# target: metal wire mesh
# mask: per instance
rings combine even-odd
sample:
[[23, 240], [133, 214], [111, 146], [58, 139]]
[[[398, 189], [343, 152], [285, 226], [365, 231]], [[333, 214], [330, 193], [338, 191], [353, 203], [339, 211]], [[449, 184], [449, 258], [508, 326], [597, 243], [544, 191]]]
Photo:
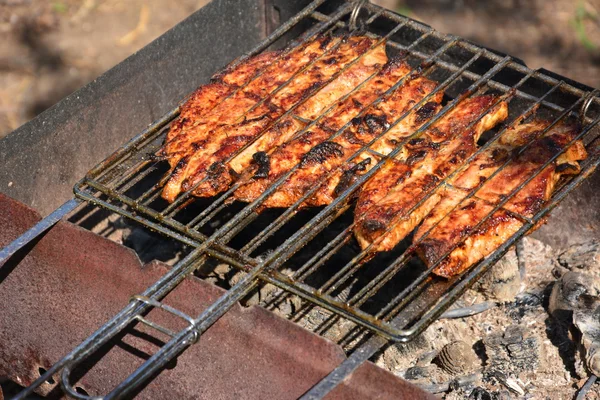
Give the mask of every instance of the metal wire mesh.
[[[465, 276], [443, 282], [430, 276], [435, 266], [425, 269], [414, 260], [413, 247], [396, 252], [381, 263], [381, 257], [371, 260], [369, 249], [354, 252], [350, 257], [339, 257], [340, 253], [352, 253], [351, 198], [361, 184], [378, 171], [387, 158], [394, 157], [408, 141], [420, 135], [467, 97], [486, 92], [498, 94], [500, 99], [510, 103], [510, 120], [457, 170], [438, 185], [442, 186], [465, 169], [469, 162], [495, 142], [506, 130], [534, 114], [547, 114], [554, 124], [579, 111], [587, 93], [566, 83], [529, 69], [507, 56], [501, 56], [455, 37], [440, 34], [430, 28], [372, 5], [366, 5], [362, 11], [369, 13], [362, 24], [363, 34], [377, 39], [376, 45], [386, 39], [389, 53], [406, 52], [405, 60], [414, 67], [412, 72], [439, 82], [435, 90], [398, 118], [389, 129], [441, 91], [451, 98], [437, 115], [399, 144], [390, 155], [377, 155], [381, 161], [325, 209], [298, 211], [303, 202], [319, 189], [318, 184], [288, 209], [257, 212], [263, 201], [282, 185], [298, 166], [294, 167], [249, 205], [231, 203], [232, 194], [239, 186], [235, 184], [223, 194], [210, 199], [194, 199], [191, 193], [201, 182], [181, 195], [170, 205], [160, 198], [165, 165], [150, 157], [162, 144], [166, 125], [178, 114], [176, 110], [153, 126], [133, 143], [126, 145], [118, 154], [91, 171], [76, 188], [77, 196], [111, 209], [192, 246], [212, 250], [214, 255], [241, 269], [262, 265], [264, 279], [347, 318], [384, 336], [396, 340], [406, 340], [423, 330], [452, 300], [452, 290]], [[347, 21], [353, 10], [347, 5], [328, 15], [315, 9], [304, 17], [314, 24], [297, 42], [309, 41], [317, 35], [347, 31]], [[385, 268], [361, 286], [353, 282], [355, 291], [348, 300], [336, 297], [361, 269], [371, 269], [386, 264]], [[411, 330], [403, 330], [387, 321], [402, 312], [405, 320], [417, 323]], [[371, 104], [376, 104], [407, 81], [410, 73]], [[593, 140], [591, 131], [596, 121], [590, 121], [578, 137]], [[397, 281], [406, 277], [407, 266], [414, 270], [410, 285], [401, 285]], [[327, 109], [299, 133], [309, 130], [327, 114]], [[386, 132], [345, 160], [350, 162], [379, 138]], [[523, 185], [512, 192], [494, 211], [503, 206]], [[330, 140], [341, 134], [349, 123], [331, 135]], [[407, 215], [426, 201], [426, 196], [410, 210]], [[341, 99], [346, 99], [359, 90], [360, 85]], [[351, 67], [351, 63], [334, 76], [332, 80]], [[334, 236], [331, 224], [341, 227]], [[529, 218], [519, 216], [526, 223], [536, 222]], [[594, 164], [593, 154], [584, 164]], [[291, 78], [274, 91], [285, 88]], [[344, 266], [337, 269], [330, 264], [339, 263]], [[293, 114], [293, 108], [280, 118]], [[595, 115], [588, 110], [588, 117], [594, 119]], [[283, 267], [292, 274], [282, 274]], [[282, 46], [275, 39], [272, 44]], [[230, 158], [247, 148], [250, 143]]]
[[[380, 161], [345, 190], [330, 204], [322, 208], [300, 210], [300, 205], [325, 183], [325, 178], [288, 209], [259, 211], [263, 202], [284, 183], [297, 166], [279, 179], [250, 204], [232, 202], [232, 196], [238, 185], [211, 199], [194, 199], [191, 193], [201, 182], [179, 196], [171, 205], [159, 198], [168, 166], [151, 156], [162, 146], [168, 125], [178, 114], [178, 108], [152, 125], [87, 174], [74, 188], [77, 197], [125, 216], [194, 248], [188, 256], [139, 297], [134, 298], [121, 312], [45, 374], [49, 376], [62, 368], [64, 387], [71, 396], [80, 397], [68, 383], [72, 369], [133, 320], [153, 326], [141, 316], [154, 306], [178, 313], [158, 301], [208, 258], [219, 259], [248, 273], [227, 294], [196, 318], [181, 315], [190, 325], [177, 333], [162, 327], [154, 327], [173, 338], [164, 347], [110, 393], [107, 398], [121, 396], [145, 380], [193, 342], [233, 304], [257, 286], [258, 279], [275, 285], [387, 339], [406, 341], [412, 339], [428, 326], [512, 245], [550, 212], [567, 194], [592, 173], [600, 162], [599, 138], [596, 126], [600, 119], [600, 102], [596, 93], [528, 68], [509, 56], [501, 55], [456, 37], [439, 33], [427, 26], [370, 4], [362, 4], [358, 11], [350, 2], [335, 8], [325, 0], [314, 2], [296, 17], [280, 27], [262, 44], [239, 61], [270, 48], [280, 48], [290, 45], [284, 38], [285, 33], [301, 22], [309, 28], [291, 44], [298, 45], [322, 34], [347, 33], [350, 23], [377, 41], [375, 46], [385, 40], [388, 54], [401, 54], [413, 70], [371, 104], [376, 104], [417, 74], [437, 82], [436, 89], [393, 122], [389, 130], [438, 93], [445, 92], [445, 103], [440, 112], [404, 140], [388, 155], [376, 154]], [[509, 118], [504, 126], [493, 131], [486, 141], [464, 164], [429, 191], [428, 195], [445, 185], [476, 157], [496, 142], [506, 130], [537, 114], [553, 121], [546, 130], [568, 117], [579, 117], [584, 126], [574, 140], [583, 140], [590, 156], [581, 163], [581, 174], [560, 182], [551, 200], [533, 217], [516, 215], [523, 223], [523, 227], [492, 254], [457, 277], [447, 280], [435, 278], [431, 273], [440, 262], [427, 267], [414, 256], [415, 244], [402, 243], [391, 252], [373, 257], [369, 249], [359, 250], [353, 241], [353, 198], [360, 187], [382, 167], [386, 160], [397, 155], [408, 141], [418, 137], [467, 97], [484, 93], [494, 93], [509, 104]], [[538, 173], [564, 153], [567, 145], [501, 201], [479, 226], [504, 205]], [[386, 132], [350, 156], [345, 162], [350, 163]], [[320, 122], [326, 111], [308, 123], [304, 131]], [[426, 201], [426, 196], [405, 213], [409, 214]], [[353, 65], [355, 60], [330, 79], [334, 79]], [[279, 118], [294, 115], [294, 107]], [[340, 135], [349, 123], [329, 137]], [[340, 99], [349, 98], [360, 86]], [[274, 90], [285, 88], [292, 78]], [[229, 158], [234, 157], [248, 147], [250, 143]], [[587, 111], [581, 116], [582, 105]]]

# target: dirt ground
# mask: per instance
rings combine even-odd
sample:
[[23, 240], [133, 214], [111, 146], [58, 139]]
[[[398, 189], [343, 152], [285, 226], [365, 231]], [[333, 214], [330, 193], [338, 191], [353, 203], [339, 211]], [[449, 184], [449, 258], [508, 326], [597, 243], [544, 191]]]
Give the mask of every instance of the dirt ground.
[[[405, 0], [401, 6], [396, 6], [397, 10], [415, 19], [425, 22], [440, 31], [461, 36], [486, 46], [520, 58], [531, 68], [544, 68], [593, 87], [600, 87], [600, 0], [488, 0], [484, 1], [470, 0]], [[395, 3], [389, 0], [385, 3]]]
[[[136, 51], [205, 4], [208, 0], [82, 0], [0, 0], [0, 137], [5, 135]], [[595, 87], [600, 87], [600, 0], [490, 0], [486, 1], [466, 0], [375, 0], [375, 2], [427, 23], [443, 32], [452, 33], [521, 58], [532, 68], [543, 67]]]
[[208, 2], [208, 0], [148, 0], [0, 0], [0, 92], [0, 138], [138, 50]]

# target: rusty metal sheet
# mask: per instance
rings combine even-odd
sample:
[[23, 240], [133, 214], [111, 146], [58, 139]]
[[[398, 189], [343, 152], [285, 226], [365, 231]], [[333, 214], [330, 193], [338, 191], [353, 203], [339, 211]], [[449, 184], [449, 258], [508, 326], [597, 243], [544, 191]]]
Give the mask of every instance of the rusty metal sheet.
[[359, 367], [347, 380], [333, 390], [325, 399], [330, 400], [372, 399], [414, 399], [433, 400], [438, 399], [433, 394], [427, 393], [413, 385], [378, 367], [371, 362], [367, 362]]
[[[0, 268], [0, 297], [3, 303], [0, 309], [0, 374], [26, 386], [39, 376], [40, 368], [46, 369], [63, 356], [124, 306], [132, 295], [141, 292], [167, 271], [168, 265], [157, 262], [142, 266], [135, 254], [130, 250], [67, 222], [60, 222], [24, 255], [19, 254]], [[297, 398], [342, 361], [346, 355], [337, 345], [259, 307], [243, 308], [237, 305], [204, 334], [198, 342], [187, 350], [138, 393], [138, 398], [195, 398], [218, 399], [241, 398], [253, 399], [264, 398], [290, 399]], [[74, 384], [90, 394], [105, 394], [153, 353], [168, 337], [144, 325], [138, 324], [117, 337], [100, 351], [101, 357], [94, 358], [79, 371], [84, 375]], [[426, 398], [424, 392], [371, 364], [365, 364], [329, 397], [336, 399], [367, 398]], [[164, 302], [194, 317], [223, 293], [222, 289], [195, 278], [188, 278], [165, 298]], [[0, 194], [0, 246], [8, 243], [39, 219], [39, 214], [25, 206]], [[161, 310], [152, 310], [147, 318], [172, 330], [185, 327], [185, 321]], [[45, 383], [39, 393], [61, 396], [56, 375], [53, 383]]]

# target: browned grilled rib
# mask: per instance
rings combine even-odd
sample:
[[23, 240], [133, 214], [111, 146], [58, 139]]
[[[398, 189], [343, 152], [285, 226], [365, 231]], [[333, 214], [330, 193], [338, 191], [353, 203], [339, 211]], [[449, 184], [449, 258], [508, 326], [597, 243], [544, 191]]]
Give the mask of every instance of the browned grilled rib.
[[[318, 206], [328, 204], [350, 183], [355, 176], [365, 172], [375, 163], [362, 154], [351, 163], [345, 164], [345, 160], [365, 145], [387, 130], [394, 121], [435, 88], [435, 83], [421, 77], [408, 80], [379, 103], [364, 110], [365, 105], [370, 103], [379, 97], [409, 72], [410, 68], [406, 64], [393, 61], [388, 64], [374, 81], [366, 85], [339, 107], [337, 111], [323, 120], [318, 126], [277, 148], [270, 156], [270, 171], [267, 177], [255, 177], [239, 188], [235, 195], [240, 200], [251, 201], [260, 195], [271, 185], [298, 164], [297, 170], [263, 203], [263, 207], [288, 207], [292, 205], [317, 185], [326, 180], [325, 185], [309, 198], [303, 205]], [[422, 110], [417, 110], [384, 134], [386, 138], [377, 142], [377, 150], [390, 152], [396, 140], [408, 135], [424, 122]], [[432, 97], [432, 102], [426, 106], [425, 110], [435, 109], [441, 100], [442, 94]], [[351, 120], [350, 126], [338, 136], [330, 139], [338, 129]], [[351, 119], [362, 111], [362, 117]], [[335, 170], [333, 176], [327, 180], [328, 175]]]
[[[541, 209], [550, 198], [556, 184], [562, 175], [579, 173], [580, 169], [578, 161], [588, 157], [583, 144], [578, 140], [568, 150], [540, 172], [500, 209], [496, 211], [474, 232], [474, 227], [479, 223], [508, 195], [536, 173], [539, 168], [566, 146], [578, 134], [578, 129], [575, 125], [561, 123], [551, 128], [543, 137], [535, 139], [532, 144], [489, 180], [470, 198], [462, 201], [455, 209], [445, 216], [440, 215], [443, 210], [431, 216], [432, 221], [428, 221], [416, 232], [415, 241], [422, 241], [417, 247], [418, 253], [428, 265], [432, 265], [440, 260], [447, 252], [452, 251], [433, 272], [446, 278], [460, 273], [490, 254], [524, 225], [518, 215], [531, 218]], [[527, 137], [549, 126], [549, 122], [535, 121], [516, 130]], [[464, 198], [466, 189], [454, 189], [445, 196]], [[457, 180], [462, 182], [466, 187], [472, 176], [461, 177]], [[456, 249], [452, 250], [457, 243], [461, 243]], [[428, 230], [428, 235], [423, 237]]]
[[476, 151], [476, 143], [482, 133], [507, 118], [507, 104], [502, 102], [490, 109], [498, 100], [496, 96], [480, 96], [464, 100], [418, 138], [410, 140], [399, 157], [389, 161], [364, 187], [360, 193], [355, 213], [355, 236], [363, 249], [368, 247], [376, 240], [380, 240], [370, 251], [389, 251], [415, 228], [441, 198], [437, 193], [429, 193], [439, 182], [450, 174], [467, 158]]
[[[359, 81], [374, 72], [384, 64], [386, 60], [384, 44], [371, 50], [375, 40], [363, 37], [350, 37], [342, 40], [339, 45], [324, 54], [305, 70], [298, 74], [280, 90], [270, 95], [264, 92], [264, 87], [255, 87], [254, 80], [242, 91], [258, 105], [245, 114], [234, 123], [223, 123], [221, 117], [202, 125], [204, 139], [192, 145], [192, 153], [185, 156], [178, 162], [163, 192], [164, 198], [171, 202], [181, 191], [193, 190], [193, 195], [200, 197], [208, 197], [227, 189], [232, 179], [225, 161], [271, 126], [274, 120], [293, 107], [297, 106], [310, 97], [309, 101], [298, 107], [298, 113], [303, 117], [311, 118], [348, 91]], [[326, 85], [328, 80], [357, 58], [360, 60], [332, 82]], [[222, 112], [239, 114], [239, 106], [226, 101], [219, 106], [226, 103], [227, 109]], [[267, 70], [263, 75], [272, 75], [270, 79], [277, 80], [282, 71], [277, 70], [271, 72]], [[242, 104], [241, 109], [252, 108]], [[296, 56], [302, 58], [305, 54], [301, 53]], [[293, 74], [289, 74], [284, 81]]]

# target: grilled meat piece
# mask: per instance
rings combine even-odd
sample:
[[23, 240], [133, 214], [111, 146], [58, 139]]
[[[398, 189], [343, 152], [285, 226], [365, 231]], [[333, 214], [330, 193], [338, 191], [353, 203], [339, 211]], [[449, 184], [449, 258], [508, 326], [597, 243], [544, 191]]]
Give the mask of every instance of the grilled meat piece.
[[[389, 89], [411, 70], [406, 64], [392, 61], [382, 70], [380, 74], [351, 97], [334, 113], [326, 118], [314, 129], [307, 131], [276, 149], [271, 156], [271, 171], [267, 178], [253, 179], [238, 189], [235, 194], [239, 200], [251, 201], [293, 168], [297, 168], [287, 180], [263, 203], [262, 207], [289, 207], [314, 188], [325, 180], [325, 184], [305, 202], [302, 206], [316, 206], [328, 204], [340, 193], [339, 185], [348, 184], [356, 175], [363, 173], [375, 163], [362, 155], [349, 164], [345, 161], [364, 146], [385, 132], [395, 120], [434, 89], [435, 83], [421, 77], [409, 79], [397, 88], [376, 105], [366, 107]], [[379, 143], [392, 143], [408, 135], [421, 124], [416, 110], [384, 134], [384, 139]], [[442, 93], [432, 97], [432, 103], [440, 104]], [[336, 132], [348, 122], [351, 124], [336, 137]], [[333, 170], [333, 177], [327, 178]]]
[[[325, 87], [296, 108], [293, 113], [305, 120], [314, 120], [326, 109], [331, 108], [320, 121], [328, 121], [328, 128], [337, 130], [349, 120], [352, 110], [357, 108], [355, 101], [368, 102], [368, 96], [373, 97], [378, 93], [376, 78], [386, 62], [385, 46], [383, 43], [363, 57], [363, 59]], [[231, 168], [239, 175], [250, 163], [255, 153], [273, 150], [284, 143], [291, 139], [293, 135], [301, 131], [306, 125], [294, 117], [290, 116], [284, 118], [262, 134], [258, 139], [245, 149], [230, 162]], [[337, 105], [335, 102], [356, 88], [362, 83], [366, 86], [365, 96], [360, 97], [355, 94], [351, 96], [353, 105], [349, 106], [349, 98]], [[408, 66], [403, 64], [398, 69], [404, 71], [405, 75], [408, 71]]]
[[[220, 115], [216, 118], [211, 111], [210, 121], [196, 126], [190, 131], [201, 140], [189, 144], [192, 150], [178, 161], [163, 191], [163, 198], [172, 202], [180, 192], [193, 189], [193, 195], [200, 197], [212, 196], [226, 189], [232, 180], [228, 166], [224, 164], [238, 151], [257, 137], [264, 131], [273, 125], [274, 120], [293, 108], [298, 107], [297, 114], [307, 118], [319, 113], [361, 80], [381, 67], [387, 61], [384, 44], [372, 49], [375, 40], [363, 37], [354, 36], [348, 38], [331, 40], [337, 44], [329, 49], [329, 44], [320, 43], [321, 57], [290, 80], [294, 72], [285, 75], [285, 79], [280, 78], [282, 72], [276, 69], [267, 68], [261, 77], [284, 82], [289, 81], [282, 89], [271, 93], [265, 91], [264, 86], [256, 86], [255, 80], [237, 93], [243, 93], [244, 101], [240, 104], [226, 100], [213, 110], [221, 109]], [[334, 80], [328, 83], [330, 79], [355, 59], [359, 60]], [[228, 113], [234, 114], [237, 118], [223, 117]], [[305, 54], [301, 52], [296, 57], [305, 58]], [[282, 59], [291, 62], [290, 56]], [[240, 110], [250, 110], [240, 114]], [[310, 98], [310, 102], [301, 103]]]
[[[164, 145], [159, 154], [167, 159], [171, 167], [170, 173], [175, 175], [163, 192], [163, 197], [170, 201], [174, 200], [180, 190], [180, 186], [185, 178], [186, 161], [180, 164], [182, 160], [187, 159], [197, 151], [202, 151], [214, 135], [215, 129], [242, 121], [253, 107], [265, 109], [257, 106], [261, 99], [267, 96], [292, 76], [324, 53], [339, 45], [339, 39], [321, 37], [281, 54], [271, 52], [252, 57], [236, 67], [229, 68], [223, 73], [216, 76], [210, 84], [200, 87], [183, 106], [178, 120], [173, 123]], [[256, 79], [250, 80], [261, 68], [265, 70]], [[244, 86], [241, 90], [238, 86]], [[210, 104], [207, 109], [206, 104]]]
[[[442, 217], [438, 214], [432, 216], [433, 221], [440, 221], [437, 225], [428, 222], [416, 232], [415, 241], [421, 241], [417, 246], [417, 252], [428, 265], [436, 264], [446, 253], [451, 252], [433, 271], [438, 275], [444, 277], [450, 277], [462, 272], [478, 261], [489, 255], [523, 226], [522, 220], [516, 215], [532, 218], [550, 198], [556, 184], [562, 175], [577, 174], [581, 170], [577, 161], [585, 159], [587, 155], [582, 142], [578, 141], [569, 147], [565, 153], [560, 156], [536, 175], [536, 171], [568, 144], [578, 133], [577, 126], [566, 123], [559, 123], [542, 136], [538, 138], [520, 154], [515, 155], [511, 161], [494, 176], [485, 182], [473, 197], [462, 201], [453, 211]], [[498, 204], [530, 177], [534, 178], [521, 189], [501, 208], [494, 212], [476, 231], [475, 226], [491, 213]], [[518, 130], [527, 135], [549, 126], [549, 122], [535, 121], [530, 124], [525, 124]], [[458, 188], [446, 196], [466, 196], [466, 190]], [[457, 243], [461, 243], [456, 249], [452, 250]]]
[[496, 96], [487, 95], [466, 99], [460, 103], [419, 137], [410, 140], [398, 158], [390, 160], [382, 168], [361, 190], [355, 212], [356, 223], [355, 235], [362, 249], [369, 247], [375, 240], [380, 240], [370, 251], [389, 251], [415, 228], [437, 203], [441, 197], [436, 193], [430, 193], [437, 184], [451, 173], [466, 159], [476, 151], [477, 141], [483, 132], [492, 128], [507, 117], [507, 104], [503, 102], [493, 106], [498, 100]]
[[[209, 139], [211, 130], [218, 126], [240, 122], [246, 117], [251, 119], [261, 115], [269, 104], [264, 101], [260, 106], [256, 104], [273, 92], [276, 88], [316, 59], [339, 45], [340, 40], [327, 37], [321, 37], [289, 50], [283, 54], [270, 52], [253, 57], [235, 67], [230, 67], [224, 72], [215, 76], [210, 84], [200, 87], [182, 107], [182, 111], [178, 121], [184, 121], [184, 126], [189, 129], [183, 129], [176, 135], [169, 133], [161, 154], [167, 156], [172, 168], [185, 156], [195, 152], [195, 148]], [[216, 98], [215, 91], [223, 92], [223, 97]], [[203, 104], [216, 103], [209, 109], [204, 108]], [[251, 79], [261, 69], [260, 76]], [[254, 106], [260, 109], [249, 112]], [[177, 122], [170, 130], [177, 129]], [[228, 88], [218, 90], [214, 88]], [[247, 113], [253, 114], [247, 117]]]
[[[161, 150], [161, 154], [165, 155], [172, 152], [172, 148], [175, 143], [171, 143], [176, 137], [184, 131], [197, 124], [206, 116], [221, 102], [233, 93], [237, 88], [246, 84], [260, 69], [274, 61], [281, 52], [266, 52], [250, 58], [233, 67], [228, 67], [222, 72], [212, 77], [210, 83], [199, 87], [187, 100], [180, 108], [180, 114], [176, 120], [172, 123], [169, 131], [166, 136], [165, 145]], [[170, 161], [176, 164], [175, 158], [169, 158]]]
[[415, 234], [415, 238], [422, 236], [460, 203], [469, 192], [477, 187], [508, 161], [512, 153], [520, 147], [529, 143], [541, 136], [547, 126], [547, 122], [536, 120], [526, 124], [521, 124], [507, 128], [498, 139], [485, 150], [475, 157], [469, 164], [465, 166], [464, 170], [448, 181], [449, 186], [444, 186], [436, 193], [441, 199], [423, 221]]

